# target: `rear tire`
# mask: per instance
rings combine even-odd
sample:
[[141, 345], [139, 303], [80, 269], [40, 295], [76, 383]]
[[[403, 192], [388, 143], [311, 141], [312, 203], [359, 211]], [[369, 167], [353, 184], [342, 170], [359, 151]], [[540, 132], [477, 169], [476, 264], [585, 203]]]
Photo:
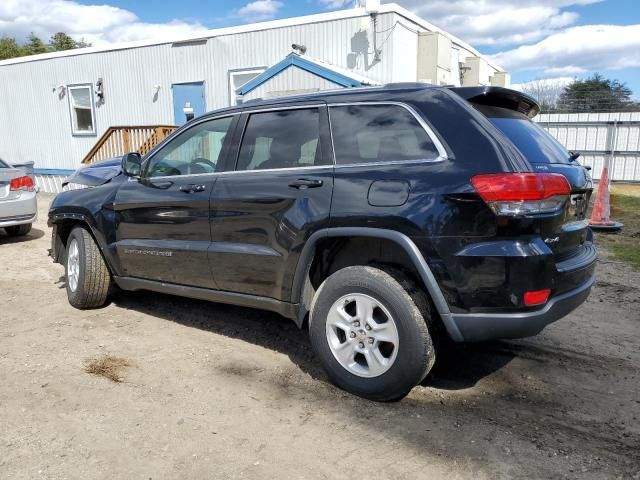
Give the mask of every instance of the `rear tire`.
[[98, 246], [88, 231], [81, 227], [76, 227], [71, 232], [67, 242], [65, 267], [66, 289], [69, 303], [76, 308], [81, 309], [95, 308], [103, 306], [106, 302], [107, 296], [111, 282], [110, 273]]
[[435, 362], [435, 350], [428, 326], [430, 322], [426, 297], [407, 277], [395, 271], [363, 266], [353, 266], [342, 269], [328, 277], [319, 288], [312, 302], [309, 331], [312, 345], [330, 379], [339, 387], [358, 396], [377, 401], [396, 401], [407, 395], [413, 387], [422, 381]]
[[12, 237], [25, 236], [30, 232], [32, 228], [32, 224], [24, 224], [20, 225], [13, 226], [5, 227], [6, 234]]

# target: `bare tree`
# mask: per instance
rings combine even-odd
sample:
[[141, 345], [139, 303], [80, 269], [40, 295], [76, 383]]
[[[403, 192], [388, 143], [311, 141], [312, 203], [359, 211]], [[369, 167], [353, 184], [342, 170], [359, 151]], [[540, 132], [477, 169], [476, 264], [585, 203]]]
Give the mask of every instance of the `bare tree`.
[[562, 94], [567, 86], [567, 82], [559, 79], [537, 79], [528, 82], [521, 85], [521, 90], [532, 97], [537, 100], [541, 107], [542, 112], [550, 111], [555, 109]]

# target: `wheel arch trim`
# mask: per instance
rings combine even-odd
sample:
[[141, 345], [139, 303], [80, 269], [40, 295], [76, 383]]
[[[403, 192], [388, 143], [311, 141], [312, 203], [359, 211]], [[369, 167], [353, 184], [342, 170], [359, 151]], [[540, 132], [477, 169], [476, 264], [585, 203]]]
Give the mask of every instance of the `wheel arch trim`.
[[338, 227], [321, 229], [313, 233], [306, 242], [301, 253], [296, 267], [292, 289], [291, 302], [299, 305], [299, 314], [296, 322], [302, 325], [302, 317], [306, 314], [303, 296], [304, 286], [313, 260], [316, 252], [316, 245], [319, 240], [326, 238], [349, 237], [363, 237], [383, 239], [394, 242], [406, 252], [425, 285], [449, 335], [455, 341], [459, 342], [463, 341], [462, 334], [455, 323], [445, 298], [432, 272], [425, 259], [416, 245], [408, 236], [400, 232], [385, 229], [365, 227]]
[[51, 226], [67, 221], [73, 221], [87, 229], [97, 244], [110, 271], [114, 272], [112, 259], [111, 258], [109, 249], [105, 242], [103, 237], [96, 226], [94, 218], [90, 214], [75, 212], [66, 213], [62, 212], [57, 212], [49, 217], [48, 225]]

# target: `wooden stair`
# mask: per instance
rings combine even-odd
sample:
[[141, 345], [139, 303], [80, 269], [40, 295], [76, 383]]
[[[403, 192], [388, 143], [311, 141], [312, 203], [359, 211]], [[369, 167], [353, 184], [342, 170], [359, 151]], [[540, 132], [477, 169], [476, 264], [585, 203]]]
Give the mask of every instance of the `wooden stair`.
[[107, 159], [124, 155], [126, 153], [136, 151], [142, 155], [147, 153], [176, 129], [176, 126], [168, 125], [153, 125], [151, 126], [115, 126], [109, 127], [81, 162], [84, 164], [88, 164]]

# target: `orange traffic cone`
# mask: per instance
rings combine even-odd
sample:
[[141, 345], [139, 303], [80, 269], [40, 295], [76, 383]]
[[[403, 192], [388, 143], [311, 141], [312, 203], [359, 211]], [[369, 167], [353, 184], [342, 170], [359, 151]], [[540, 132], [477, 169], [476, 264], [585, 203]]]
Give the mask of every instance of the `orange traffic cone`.
[[609, 188], [608, 169], [605, 164], [603, 168], [599, 184], [596, 198], [589, 223], [590, 227], [594, 230], [605, 231], [618, 231], [623, 227], [623, 223], [612, 221], [610, 219], [610, 201]]

